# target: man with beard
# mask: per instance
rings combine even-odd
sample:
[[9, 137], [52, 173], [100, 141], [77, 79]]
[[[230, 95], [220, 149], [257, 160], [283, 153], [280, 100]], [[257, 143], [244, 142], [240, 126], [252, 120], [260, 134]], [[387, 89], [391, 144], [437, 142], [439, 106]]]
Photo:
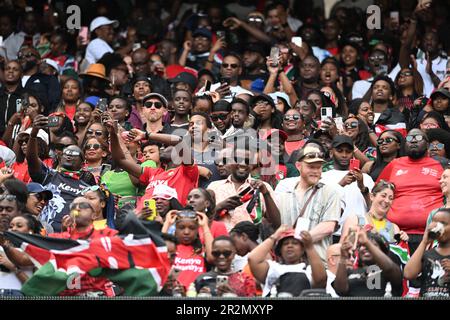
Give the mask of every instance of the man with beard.
[[225, 133], [229, 128], [231, 124], [231, 119], [230, 115], [231, 111], [231, 104], [228, 102], [224, 100], [218, 100], [213, 106], [211, 115], [211, 119], [214, 125], [219, 131], [221, 135], [225, 134]]
[[239, 135], [243, 134], [245, 131], [244, 124], [248, 121], [250, 112], [250, 107], [247, 101], [239, 98], [234, 98], [231, 103], [231, 108], [230, 117], [231, 125], [229, 129], [225, 133], [222, 138], [225, 139], [230, 140]]
[[[274, 195], [273, 190], [268, 183], [254, 179], [249, 175], [256, 166], [256, 152], [250, 150], [250, 146], [247, 142], [241, 146], [241, 141], [237, 141], [234, 147], [231, 162], [228, 166], [231, 171], [231, 175], [226, 179], [213, 182], [209, 184], [208, 189], [214, 192], [216, 201], [216, 212], [217, 212], [229, 231], [238, 223], [244, 221], [252, 221], [255, 223], [260, 223], [263, 217], [276, 230], [280, 224], [280, 213], [274, 201]], [[259, 191], [261, 201], [253, 207], [249, 213], [248, 208], [251, 198], [245, 199], [241, 193], [247, 189], [250, 189], [252, 193]]]
[[44, 114], [47, 115], [55, 110], [60, 100], [61, 88], [57, 76], [43, 74], [39, 70], [41, 61], [40, 55], [36, 49], [32, 47], [25, 46], [20, 49], [18, 56], [18, 60], [22, 67], [23, 72], [22, 81], [22, 87], [36, 93], [44, 105]]
[[42, 163], [38, 156], [37, 135], [40, 129], [46, 129], [48, 122], [48, 118], [39, 114], [34, 120], [33, 126], [28, 143], [26, 158], [28, 163], [29, 174], [33, 181], [41, 184], [53, 192], [53, 198], [42, 213], [41, 219], [51, 225], [55, 232], [60, 232], [63, 217], [69, 214], [69, 207], [71, 203], [77, 196], [81, 195], [85, 188], [95, 184], [95, 179], [91, 173], [82, 171], [81, 170], [84, 160], [84, 156], [82, 151], [77, 145], [71, 145], [64, 148], [62, 153], [60, 165], [58, 170], [53, 170]]
[[[321, 181], [326, 184], [338, 184], [343, 187], [342, 192], [343, 200], [345, 207], [340, 220], [341, 227], [350, 214], [363, 215], [367, 213], [370, 200], [369, 197], [369, 190], [372, 190], [374, 183], [372, 179], [369, 175], [362, 173], [360, 169], [350, 168], [350, 161], [354, 156], [353, 152], [354, 148], [352, 139], [344, 135], [338, 135], [333, 138], [331, 151], [333, 159], [333, 169], [323, 173]], [[336, 235], [340, 237], [340, 229]]]
[[[267, 81], [268, 75], [265, 69], [265, 58], [268, 54], [264, 48], [264, 47], [259, 44], [255, 43], [249, 43], [245, 47], [242, 60], [244, 68], [244, 74], [241, 78], [242, 81], [247, 80], [247, 82], [256, 80], [257, 79], [263, 79], [265, 83]], [[251, 87], [248, 84], [247, 88]]]
[[374, 78], [370, 90], [374, 115], [375, 130], [378, 135], [385, 130], [390, 129], [398, 131], [404, 135], [406, 134], [406, 129], [405, 116], [400, 112], [398, 108], [394, 107], [393, 103], [395, 95], [395, 86], [392, 80], [387, 75], [381, 75]]
[[4, 85], [0, 87], [0, 114], [2, 115], [0, 118], [0, 135], [2, 136], [6, 128], [7, 124], [11, 118], [14, 114], [21, 111], [18, 107], [21, 103], [21, 97], [23, 93], [23, 89], [21, 85], [22, 68], [18, 61], [13, 60], [6, 63], [4, 71], [5, 80]]
[[296, 226], [299, 222], [302, 229], [306, 229], [310, 232], [316, 250], [324, 263], [326, 263], [326, 253], [328, 246], [332, 244], [332, 235], [336, 228], [341, 215], [341, 199], [339, 187], [335, 184], [324, 184], [320, 182], [322, 171], [322, 166], [324, 162], [323, 154], [318, 146], [314, 144], [308, 144], [299, 151], [296, 166], [300, 173], [300, 177], [287, 178], [279, 182], [276, 189], [276, 193], [281, 215], [281, 222], [290, 226]]
[[409, 247], [412, 255], [421, 241], [426, 227], [426, 222], [428, 215], [432, 210], [443, 206], [443, 196], [440, 187], [439, 180], [444, 170], [446, 164], [428, 156], [429, 141], [427, 135], [419, 129], [411, 129], [406, 137], [406, 144], [405, 146], [406, 156], [395, 159], [386, 166], [380, 174], [377, 181], [383, 180], [391, 182], [395, 185], [395, 192], [396, 196], [387, 217], [389, 221], [398, 225], [400, 229], [406, 232], [409, 237]]
[[314, 89], [319, 89], [320, 85], [319, 83], [320, 75], [320, 63], [318, 59], [314, 56], [311, 55], [306, 57], [300, 62], [299, 71], [300, 75], [300, 79], [295, 88], [299, 100], [306, 100], [310, 92]]
[[252, 96], [254, 95], [251, 92], [243, 88], [239, 84], [239, 79], [242, 72], [242, 62], [241, 57], [236, 54], [230, 53], [225, 56], [222, 64], [220, 69], [221, 83], [216, 83], [211, 86], [211, 91], [217, 91], [221, 96], [221, 98], [230, 102], [235, 96], [242, 94], [248, 94]]

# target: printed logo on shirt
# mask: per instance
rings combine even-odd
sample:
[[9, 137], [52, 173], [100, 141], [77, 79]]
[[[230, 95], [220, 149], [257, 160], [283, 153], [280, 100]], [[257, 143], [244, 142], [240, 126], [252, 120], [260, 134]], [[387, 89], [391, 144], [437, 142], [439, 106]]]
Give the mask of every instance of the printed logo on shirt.
[[168, 185], [167, 181], [165, 180], [151, 180], [148, 185], [146, 189], [147, 190], [155, 188], [158, 185]]
[[434, 177], [438, 177], [438, 171], [433, 169], [428, 168], [424, 167], [426, 168], [422, 168], [421, 174], [424, 175], [430, 175]]
[[396, 172], [396, 176], [399, 176], [404, 175], [408, 173], [408, 170], [403, 170], [401, 169]]

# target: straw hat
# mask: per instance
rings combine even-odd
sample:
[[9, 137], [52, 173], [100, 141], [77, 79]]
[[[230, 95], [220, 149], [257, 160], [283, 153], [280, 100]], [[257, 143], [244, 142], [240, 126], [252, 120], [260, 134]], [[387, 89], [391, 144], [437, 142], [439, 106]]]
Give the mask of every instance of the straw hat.
[[86, 76], [97, 77], [95, 78], [100, 78], [108, 82], [110, 82], [110, 81], [106, 76], [106, 72], [105, 67], [103, 64], [95, 63], [96, 64], [91, 64], [84, 73], [80, 74], [80, 77]]

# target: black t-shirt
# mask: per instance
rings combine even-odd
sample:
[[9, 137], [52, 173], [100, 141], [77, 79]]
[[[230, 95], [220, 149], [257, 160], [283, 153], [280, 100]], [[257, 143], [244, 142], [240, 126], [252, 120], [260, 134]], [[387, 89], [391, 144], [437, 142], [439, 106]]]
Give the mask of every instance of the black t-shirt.
[[[355, 270], [348, 270], [348, 281], [349, 289], [347, 293], [342, 296], [357, 297], [384, 297], [386, 292], [386, 288], [387, 282], [383, 273], [376, 265], [366, 267], [362, 268], [359, 268]], [[403, 289], [400, 283], [399, 287], [395, 287], [391, 282], [391, 292], [392, 296], [401, 296]], [[371, 275], [369, 278], [369, 272]], [[334, 282], [333, 285], [334, 288]]]
[[195, 163], [210, 170], [212, 174], [208, 180], [204, 177], [199, 177], [199, 187], [206, 188], [211, 182], [216, 181], [221, 179], [219, 172], [216, 165], [215, 161], [217, 157], [217, 152], [213, 149], [208, 148], [203, 153], [193, 150], [193, 156]]
[[444, 259], [450, 259], [450, 256], [443, 256], [438, 253], [435, 248], [425, 252], [422, 258], [422, 272], [419, 278], [422, 284], [420, 292], [420, 296], [425, 297], [450, 297], [450, 274], [445, 275], [445, 271], [440, 262]]
[[[42, 163], [42, 169], [40, 173], [31, 175], [32, 180], [41, 184], [53, 192], [53, 197], [49, 202], [49, 203], [44, 209], [42, 213], [42, 218], [52, 226], [55, 232], [61, 232], [61, 223], [63, 216], [69, 214], [71, 204], [75, 198], [81, 196], [83, 190], [91, 185], [96, 184], [94, 179], [90, 185], [83, 179], [77, 179], [51, 169], [50, 169]], [[90, 173], [84, 173], [91, 175]]]

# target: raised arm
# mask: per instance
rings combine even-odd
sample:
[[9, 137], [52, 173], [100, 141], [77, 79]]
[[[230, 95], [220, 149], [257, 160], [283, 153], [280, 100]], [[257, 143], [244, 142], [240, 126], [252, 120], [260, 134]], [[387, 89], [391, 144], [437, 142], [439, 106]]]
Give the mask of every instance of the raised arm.
[[302, 242], [305, 248], [305, 251], [308, 258], [308, 261], [311, 267], [312, 273], [312, 288], [326, 288], [327, 280], [327, 275], [325, 267], [320, 257], [314, 247], [313, 244], [312, 238], [309, 232], [303, 231], [301, 234]]
[[428, 244], [433, 241], [429, 239], [428, 234], [430, 230], [436, 226], [436, 224], [432, 222], [428, 226], [424, 233], [422, 240], [413, 255], [407, 263], [404, 269], [404, 278], [408, 280], [415, 280], [422, 271], [422, 259], [428, 245]]
[[391, 283], [393, 287], [400, 287], [402, 284], [402, 274], [400, 269], [398, 265], [394, 263], [390, 257], [382, 252], [381, 249], [368, 239], [367, 232], [362, 228], [358, 233], [358, 243], [366, 247], [369, 252], [371, 253], [376, 264], [383, 272], [387, 280]]
[[348, 294], [349, 288], [348, 278], [347, 265], [348, 261], [350, 257], [350, 250], [353, 245], [346, 240], [342, 243], [341, 250], [341, 256], [339, 261], [338, 268], [336, 273], [336, 277], [332, 285], [336, 292], [340, 296], [344, 296]]
[[267, 275], [269, 269], [269, 265], [266, 259], [266, 257], [270, 252], [282, 233], [291, 228], [286, 225], [281, 225], [276, 232], [255, 248], [249, 253], [248, 258], [248, 262], [253, 275], [260, 283], [265, 283]]
[[244, 30], [249, 34], [258, 40], [263, 42], [267, 44], [271, 44], [272, 40], [267, 34], [245, 22], [234, 17], [231, 17], [226, 19], [223, 23], [223, 25], [231, 30], [235, 30], [236, 29], [241, 28]]
[[37, 115], [34, 120], [32, 129], [29, 140], [27, 146], [27, 150], [26, 157], [28, 165], [28, 169], [30, 176], [41, 173], [42, 163], [39, 157], [37, 138], [37, 135], [40, 129], [45, 129], [48, 122], [48, 118], [42, 115]]
[[114, 124], [113, 120], [109, 120], [104, 123], [108, 130], [111, 142], [111, 152], [113, 160], [117, 164], [131, 175], [139, 179], [142, 173], [142, 168], [138, 164], [131, 160], [127, 159], [120, 145], [119, 138], [117, 133], [117, 129]]

